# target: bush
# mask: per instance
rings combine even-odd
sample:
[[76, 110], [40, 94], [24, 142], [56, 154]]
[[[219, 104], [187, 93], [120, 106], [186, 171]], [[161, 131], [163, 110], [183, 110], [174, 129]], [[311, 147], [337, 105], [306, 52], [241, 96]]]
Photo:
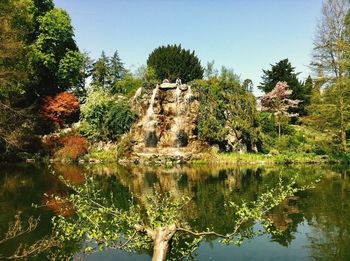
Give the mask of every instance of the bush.
[[70, 133], [51, 134], [44, 137], [43, 142], [44, 147], [47, 153], [51, 155], [54, 158], [60, 160], [77, 160], [81, 156], [87, 153], [88, 149], [88, 145], [86, 139], [80, 136], [74, 131], [68, 132]]
[[89, 93], [85, 104], [81, 106], [82, 118], [82, 123], [79, 129], [83, 134], [91, 139], [108, 141], [106, 140], [118, 140], [122, 135], [130, 130], [132, 124], [133, 124], [137, 117], [136, 113], [133, 112], [128, 104], [122, 100], [117, 100], [114, 96], [108, 95], [100, 91], [94, 91]]
[[55, 153], [54, 152], [54, 157], [58, 159], [71, 160], [76, 160], [81, 156], [82, 156], [87, 153], [88, 149], [87, 142], [85, 138], [84, 137], [76, 136], [68, 136], [60, 139], [60, 143], [64, 146], [60, 149]]

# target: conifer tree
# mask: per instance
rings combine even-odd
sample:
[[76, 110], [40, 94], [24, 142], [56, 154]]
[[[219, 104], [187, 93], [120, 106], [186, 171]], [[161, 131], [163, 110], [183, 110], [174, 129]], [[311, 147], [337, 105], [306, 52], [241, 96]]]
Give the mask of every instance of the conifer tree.
[[171, 45], [163, 46], [156, 48], [149, 56], [147, 62], [147, 66], [153, 68], [158, 79], [159, 80], [167, 79], [173, 82], [178, 77], [182, 79], [182, 82], [187, 82], [191, 81], [195, 79], [202, 79], [204, 71], [194, 51], [186, 50], [181, 47], [181, 45], [175, 45]]

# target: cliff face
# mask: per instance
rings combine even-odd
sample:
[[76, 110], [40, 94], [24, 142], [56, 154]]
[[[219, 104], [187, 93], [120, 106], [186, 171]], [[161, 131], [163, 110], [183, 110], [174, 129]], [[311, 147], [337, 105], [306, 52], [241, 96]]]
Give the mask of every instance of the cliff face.
[[163, 84], [157, 86], [152, 90], [148, 90], [141, 88], [137, 91], [133, 99], [133, 106], [140, 116], [139, 120], [132, 128], [130, 135], [133, 146], [132, 150], [136, 154], [143, 155], [141, 154], [176, 155], [183, 156], [197, 151], [201, 145], [197, 138], [197, 121], [199, 109], [199, 101], [189, 85]]

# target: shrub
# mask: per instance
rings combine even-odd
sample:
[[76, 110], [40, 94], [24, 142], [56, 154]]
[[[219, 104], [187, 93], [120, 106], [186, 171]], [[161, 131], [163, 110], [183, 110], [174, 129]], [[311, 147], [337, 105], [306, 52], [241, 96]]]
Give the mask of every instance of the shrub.
[[76, 160], [81, 156], [82, 156], [87, 153], [88, 149], [87, 142], [85, 138], [84, 137], [76, 136], [65, 136], [67, 137], [60, 138], [59, 141], [62, 145], [63, 147], [58, 150], [54, 153], [54, 157], [58, 159], [72, 160]]
[[68, 92], [63, 92], [52, 98], [50, 95], [43, 99], [45, 104], [41, 107], [44, 117], [56, 123], [60, 126], [65, 122], [71, 120], [73, 115], [79, 112], [80, 106], [76, 96]]
[[91, 139], [98, 140], [118, 140], [124, 133], [128, 132], [132, 124], [133, 124], [137, 117], [136, 113], [133, 112], [128, 104], [121, 100], [117, 100], [114, 96], [108, 95], [100, 91], [94, 91], [89, 93], [85, 104], [81, 107], [82, 117], [82, 123], [79, 129], [83, 134]]

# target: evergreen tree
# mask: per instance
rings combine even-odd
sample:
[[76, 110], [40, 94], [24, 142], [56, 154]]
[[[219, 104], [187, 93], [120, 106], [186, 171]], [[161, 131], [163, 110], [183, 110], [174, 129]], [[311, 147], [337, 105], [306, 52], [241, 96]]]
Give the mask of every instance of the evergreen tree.
[[266, 93], [267, 93], [273, 90], [278, 82], [287, 82], [288, 85], [293, 92], [295, 92], [295, 88], [296, 89], [300, 88], [300, 83], [297, 77], [299, 73], [295, 73], [295, 69], [291, 64], [288, 59], [285, 59], [280, 61], [274, 65], [271, 64], [271, 69], [269, 70], [263, 70], [264, 75], [262, 77], [262, 81], [258, 87], [258, 88]]
[[158, 79], [159, 80], [167, 79], [174, 82], [177, 77], [182, 78], [182, 82], [188, 82], [195, 79], [202, 79], [204, 71], [194, 51], [186, 50], [181, 47], [181, 45], [169, 45], [156, 48], [149, 56], [147, 62], [147, 66], [153, 68]]
[[92, 75], [92, 82], [91, 84], [95, 87], [101, 88], [106, 90], [111, 83], [110, 80], [110, 68], [109, 59], [106, 55], [104, 51], [102, 51], [102, 53], [99, 59], [93, 64]]
[[111, 58], [110, 59], [110, 76], [109, 76], [111, 84], [114, 86], [119, 80], [123, 78], [126, 72], [124, 65], [119, 56], [118, 51], [115, 51], [115, 52]]

